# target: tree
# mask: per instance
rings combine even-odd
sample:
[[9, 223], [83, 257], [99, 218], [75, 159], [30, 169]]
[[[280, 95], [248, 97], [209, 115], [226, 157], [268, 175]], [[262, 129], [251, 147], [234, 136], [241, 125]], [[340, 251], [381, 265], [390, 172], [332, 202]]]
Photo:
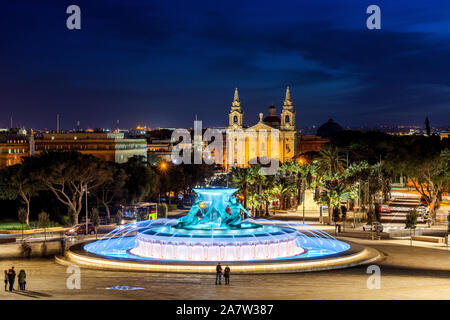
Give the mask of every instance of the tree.
[[430, 124], [428, 116], [427, 116], [425, 120], [425, 127], [427, 136], [430, 136], [431, 135], [431, 131]]
[[66, 205], [73, 216], [74, 222], [78, 224], [78, 217], [83, 205], [83, 196], [85, 195], [87, 186], [87, 191], [96, 189], [108, 179], [111, 173], [106, 166], [105, 162], [91, 155], [82, 154], [74, 151], [66, 152], [56, 152], [52, 151], [42, 153], [38, 156], [31, 157], [31, 161], [35, 162], [36, 167], [40, 169], [38, 173], [38, 179], [47, 189], [51, 191], [60, 202]]
[[317, 170], [318, 174], [323, 176], [326, 175], [344, 174], [344, 161], [340, 154], [339, 150], [337, 147], [330, 145], [325, 145], [320, 151], [318, 156], [316, 160], [317, 166], [318, 164]]
[[279, 199], [280, 203], [280, 209], [284, 210], [286, 207], [286, 197], [291, 196], [295, 191], [295, 186], [287, 181], [283, 179], [278, 179], [278, 181], [274, 183], [273, 187], [272, 188], [272, 193]]
[[106, 163], [107, 170], [111, 171], [106, 177], [104, 183], [99, 186], [95, 192], [96, 197], [98, 201], [102, 203], [106, 211], [108, 220], [109, 220], [111, 216], [110, 211], [110, 205], [123, 195], [125, 183], [127, 182], [128, 177], [124, 170], [120, 166], [116, 164], [111, 162], [112, 163]]
[[7, 167], [0, 171], [0, 198], [13, 200], [19, 198], [26, 204], [26, 211], [25, 224], [29, 225], [30, 206], [31, 198], [36, 195], [41, 188], [39, 184], [36, 180], [31, 165], [25, 159], [23, 164], [19, 164]]
[[396, 150], [388, 155], [387, 166], [392, 172], [405, 174], [418, 193], [425, 199], [430, 208], [430, 213], [434, 222], [436, 217], [436, 204], [444, 189], [450, 186], [450, 148], [447, 147], [448, 143], [447, 139], [440, 141], [439, 137], [400, 137], [406, 139], [400, 139], [395, 146]]
[[340, 149], [348, 158], [349, 164], [357, 162], [365, 161], [372, 165], [379, 162], [381, 157], [382, 161], [385, 158], [388, 152], [395, 150], [392, 146], [397, 137], [389, 134], [377, 131], [361, 132], [360, 131], [344, 130], [333, 135], [331, 138], [330, 144]]
[[135, 157], [129, 158], [127, 162], [121, 165], [121, 167], [125, 172], [127, 176], [124, 187], [125, 187], [128, 202], [132, 203], [141, 202], [144, 198], [157, 193], [159, 184], [159, 179], [157, 174], [147, 165], [142, 156], [133, 156]]
[[49, 216], [47, 213], [42, 211], [38, 216], [38, 223], [39, 227], [43, 228], [44, 230], [44, 244], [46, 241], [46, 230], [49, 225], [50, 221]]
[[239, 188], [244, 198], [243, 205], [245, 207], [247, 207], [248, 187], [250, 181], [252, 177], [251, 178], [250, 170], [247, 168], [233, 167], [231, 172], [233, 179], [233, 183], [237, 185]]
[[264, 189], [262, 193], [262, 201], [265, 208], [265, 214], [266, 216], [270, 216], [269, 209], [269, 207], [271, 203], [274, 199], [274, 196], [270, 187], [265, 189]]
[[117, 224], [121, 224], [123, 216], [123, 212], [122, 210], [118, 210], [116, 216], [116, 222]]
[[268, 186], [268, 180], [267, 176], [262, 173], [260, 165], [254, 165], [249, 168], [249, 176], [250, 176], [248, 181], [249, 185], [249, 196], [252, 195], [252, 202], [251, 204], [253, 213], [255, 207], [256, 210], [255, 217], [259, 217], [262, 213], [262, 208], [264, 203], [263, 198], [263, 188]]
[[[353, 163], [346, 169], [345, 180], [345, 184], [351, 189], [356, 192], [359, 187], [361, 196], [360, 201], [360, 205], [368, 207], [368, 214], [373, 214], [378, 207], [377, 202], [377, 196], [381, 194], [384, 197], [384, 201], [388, 201], [390, 195], [392, 179], [392, 175], [386, 170], [383, 162], [379, 162], [373, 165], [369, 165], [368, 161], [361, 161], [363, 162]], [[356, 200], [359, 197], [355, 197]]]
[[405, 225], [405, 229], [410, 229], [410, 244], [412, 247], [412, 230], [416, 228], [417, 222], [417, 214], [415, 209], [410, 211], [409, 212], [406, 217]]
[[20, 207], [18, 211], [18, 221], [21, 223], [22, 227], [22, 242], [24, 239], [24, 230], [23, 225], [27, 222], [28, 214], [26, 210], [22, 207]]

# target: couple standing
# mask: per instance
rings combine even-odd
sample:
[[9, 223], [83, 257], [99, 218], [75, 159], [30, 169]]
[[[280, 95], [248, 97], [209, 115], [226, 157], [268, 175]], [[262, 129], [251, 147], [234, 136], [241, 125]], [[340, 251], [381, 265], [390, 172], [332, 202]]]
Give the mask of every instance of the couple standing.
[[[220, 261], [216, 267], [216, 286], [217, 284], [221, 285], [222, 271], [222, 267]], [[225, 283], [229, 285], [230, 271], [230, 267], [227, 265], [224, 270], [223, 275], [224, 275]]]
[[[8, 284], [9, 282], [9, 291], [13, 291], [14, 289], [14, 284], [16, 276], [16, 273], [13, 266], [12, 268], [8, 270], [9, 271], [4, 270], [4, 275], [5, 291], [7, 291]], [[20, 290], [25, 290], [26, 278], [26, 274], [24, 270], [20, 270], [18, 277], [19, 289]]]

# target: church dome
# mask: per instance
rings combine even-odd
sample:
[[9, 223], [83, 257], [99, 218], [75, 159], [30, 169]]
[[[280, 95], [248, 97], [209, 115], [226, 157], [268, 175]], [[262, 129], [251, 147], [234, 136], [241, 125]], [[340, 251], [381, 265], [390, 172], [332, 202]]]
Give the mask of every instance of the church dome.
[[317, 133], [316, 135], [319, 136], [323, 137], [323, 138], [332, 136], [333, 135], [338, 132], [343, 131], [343, 128], [331, 118], [327, 121], [327, 122], [323, 124], [318, 128]]
[[276, 115], [276, 107], [274, 106], [270, 106], [269, 109], [268, 115], [262, 121], [272, 126], [279, 127], [281, 123], [281, 119]]

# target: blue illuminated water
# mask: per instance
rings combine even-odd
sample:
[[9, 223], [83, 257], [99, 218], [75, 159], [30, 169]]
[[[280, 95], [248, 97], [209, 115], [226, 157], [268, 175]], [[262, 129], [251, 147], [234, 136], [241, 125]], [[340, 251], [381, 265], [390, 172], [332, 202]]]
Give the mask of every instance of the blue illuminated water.
[[350, 245], [336, 239], [324, 231], [306, 224], [260, 219], [244, 219], [242, 213], [247, 211], [231, 196], [238, 190], [229, 188], [199, 188], [194, 190], [199, 196], [187, 215], [177, 220], [173, 219], [159, 219], [152, 221], [143, 221], [118, 227], [101, 239], [83, 246], [86, 251], [109, 259], [141, 261], [171, 261], [192, 263], [218, 261], [271, 261], [297, 259], [312, 259], [337, 255], [348, 250]]

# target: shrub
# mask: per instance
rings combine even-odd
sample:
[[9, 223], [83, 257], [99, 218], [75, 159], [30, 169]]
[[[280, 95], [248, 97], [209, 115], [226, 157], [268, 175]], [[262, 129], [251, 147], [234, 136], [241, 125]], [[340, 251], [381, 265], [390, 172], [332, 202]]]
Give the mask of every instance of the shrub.
[[177, 204], [169, 204], [168, 207], [168, 211], [172, 211], [177, 210]]
[[92, 224], [96, 227], [98, 227], [100, 223], [99, 210], [97, 208], [93, 208], [91, 211], [91, 218]]
[[61, 224], [64, 226], [70, 226], [70, 220], [69, 216], [62, 216], [61, 219]]
[[119, 224], [121, 223], [123, 217], [123, 213], [122, 210], [118, 210], [116, 216], [116, 223]]

